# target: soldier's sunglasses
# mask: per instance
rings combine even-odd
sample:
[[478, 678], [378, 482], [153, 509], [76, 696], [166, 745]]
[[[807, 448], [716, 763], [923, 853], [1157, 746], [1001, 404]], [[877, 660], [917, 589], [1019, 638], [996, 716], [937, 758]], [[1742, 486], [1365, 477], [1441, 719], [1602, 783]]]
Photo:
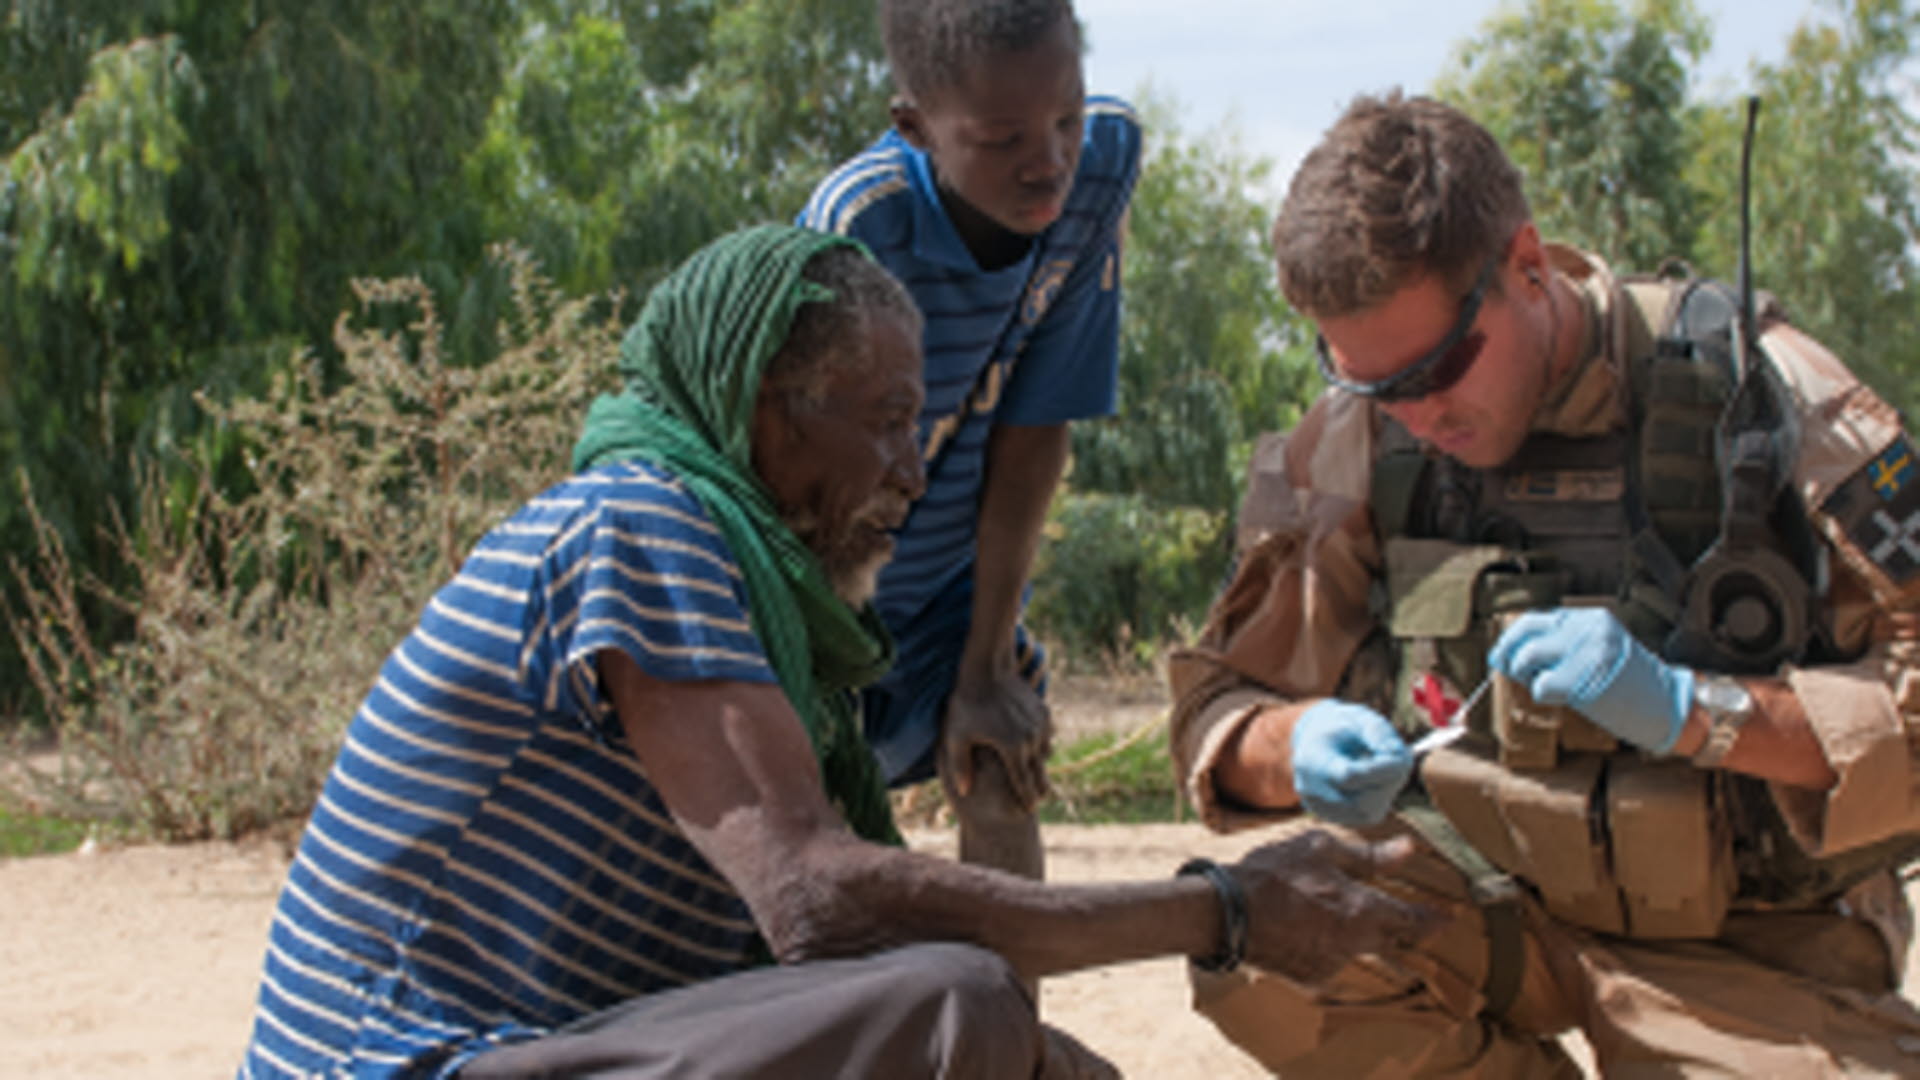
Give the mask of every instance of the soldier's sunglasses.
[[1316, 334], [1315, 342], [1320, 372], [1327, 382], [1348, 392], [1385, 403], [1410, 402], [1450, 388], [1462, 379], [1484, 348], [1487, 336], [1473, 327], [1494, 272], [1501, 260], [1496, 256], [1489, 259], [1462, 301], [1459, 314], [1453, 326], [1437, 346], [1400, 371], [1383, 379], [1362, 382], [1348, 379], [1337, 373], [1324, 337]]

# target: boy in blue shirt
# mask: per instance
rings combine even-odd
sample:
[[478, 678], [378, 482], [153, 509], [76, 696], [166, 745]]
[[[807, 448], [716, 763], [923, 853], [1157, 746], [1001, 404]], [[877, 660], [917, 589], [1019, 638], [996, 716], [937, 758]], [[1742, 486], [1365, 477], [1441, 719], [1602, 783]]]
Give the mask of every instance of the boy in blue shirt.
[[880, 0], [882, 30], [897, 91], [890, 131], [821, 181], [798, 223], [859, 238], [908, 288], [923, 311], [926, 401], [918, 426], [929, 485], [898, 537], [895, 558], [882, 574], [876, 605], [899, 647], [897, 667], [864, 695], [867, 734], [891, 783], [899, 785], [939, 773], [959, 824], [961, 858], [1039, 878], [1044, 868], [1034, 807], [1045, 794], [1050, 733], [1041, 650], [1020, 625], [1028, 577], [1047, 509], [1068, 460], [1068, 422], [1113, 412], [1117, 374], [1121, 230], [1140, 161], [1140, 127], [1124, 102], [1084, 94], [1079, 31], [1069, 0]]

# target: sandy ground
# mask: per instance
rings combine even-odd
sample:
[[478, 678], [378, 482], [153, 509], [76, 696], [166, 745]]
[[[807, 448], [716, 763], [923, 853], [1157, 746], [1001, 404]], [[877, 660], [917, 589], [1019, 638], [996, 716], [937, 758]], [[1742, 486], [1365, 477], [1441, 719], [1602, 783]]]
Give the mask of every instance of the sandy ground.
[[[266, 928], [285, 863], [278, 844], [133, 847], [129, 849], [0, 861], [0, 1045], [7, 1049], [7, 1076], [96, 1080], [204, 1080], [231, 1075], [249, 1026], [254, 985]], [[1043, 1014], [1112, 1059], [1127, 1076], [1155, 1080], [1239, 1080], [1263, 1074], [1188, 1009], [1182, 961], [1168, 959], [1120, 966], [1052, 980], [1043, 989]], [[1229, 858], [1247, 842], [1210, 836], [1196, 824], [1151, 826], [1051, 827], [1047, 833], [1052, 879], [1086, 881], [1162, 876], [1194, 852]], [[951, 855], [950, 832], [914, 833], [914, 847]]]
[[[27, 859], [0, 859], [0, 1045], [6, 1052], [5, 1077], [170, 1080], [230, 1078], [249, 1029], [257, 968], [286, 859], [286, 842], [262, 840], [253, 843], [139, 847]], [[1106, 968], [1050, 980], [1043, 986], [1042, 1013], [1140, 1080], [1246, 1080], [1265, 1075], [1189, 1009], [1183, 960], [1169, 958]], [[1047, 826], [1049, 879], [1064, 882], [1161, 878], [1195, 853], [1231, 860], [1259, 836], [1217, 837], [1191, 823], [1141, 826]], [[1097, 730], [1129, 732], [1165, 714], [1156, 683], [1107, 678], [1063, 688], [1055, 704], [1057, 739]], [[952, 857], [955, 844], [950, 830], [924, 829], [908, 834], [914, 848]], [[1915, 963], [1905, 990], [1920, 997], [1920, 963]], [[1590, 1063], [1577, 1037], [1569, 1047]]]
[[[231, 1077], [248, 1031], [265, 933], [286, 865], [287, 843], [265, 839], [253, 843], [139, 847], [0, 861], [0, 1047], [6, 1048], [5, 1077], [167, 1080]], [[1107, 1056], [1128, 1076], [1155, 1080], [1240, 1080], [1265, 1075], [1189, 1010], [1183, 960], [1168, 958], [1054, 978], [1043, 985], [1043, 1015]], [[1194, 853], [1234, 858], [1252, 839], [1220, 838], [1191, 823], [1168, 826], [1048, 826], [1049, 878], [1058, 881], [1104, 881], [1165, 876]], [[1109, 677], [1064, 680], [1055, 702], [1056, 737], [1065, 741], [1099, 729], [1127, 733], [1165, 714], [1158, 679]], [[950, 830], [926, 829], [909, 833], [914, 848], [952, 857], [956, 843]]]

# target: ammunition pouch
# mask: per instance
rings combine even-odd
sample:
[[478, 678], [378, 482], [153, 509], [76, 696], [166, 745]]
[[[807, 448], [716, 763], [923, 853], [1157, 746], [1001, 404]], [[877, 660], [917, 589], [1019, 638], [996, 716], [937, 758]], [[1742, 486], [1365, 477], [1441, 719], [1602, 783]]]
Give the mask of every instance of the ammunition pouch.
[[1497, 866], [1530, 883], [1551, 915], [1596, 931], [1639, 938], [1707, 938], [1718, 934], [1738, 885], [1726, 815], [1719, 811], [1713, 774], [1681, 761], [1653, 761], [1633, 752], [1567, 754], [1546, 770], [1515, 769], [1502, 764], [1491, 740], [1473, 737], [1430, 752], [1419, 770], [1429, 800], [1476, 850]]

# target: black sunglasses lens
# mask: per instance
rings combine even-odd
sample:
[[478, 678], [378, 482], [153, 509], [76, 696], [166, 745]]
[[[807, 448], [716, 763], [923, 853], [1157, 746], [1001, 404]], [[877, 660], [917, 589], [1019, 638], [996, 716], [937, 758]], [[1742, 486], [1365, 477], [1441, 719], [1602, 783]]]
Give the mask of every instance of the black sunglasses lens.
[[1323, 335], [1316, 335], [1315, 344], [1320, 372], [1327, 381], [1350, 392], [1388, 403], [1413, 401], [1447, 390], [1461, 380], [1477, 358], [1485, 343], [1485, 332], [1471, 329], [1478, 315], [1485, 293], [1498, 265], [1497, 256], [1486, 262], [1472, 287], [1462, 300], [1456, 322], [1436, 350], [1394, 375], [1372, 382], [1356, 382], [1339, 375]]
[[1384, 402], [1403, 402], [1416, 400], [1451, 388], [1463, 378], [1481, 352], [1486, 340], [1484, 332], [1476, 330], [1467, 334], [1440, 355], [1432, 358], [1424, 368], [1409, 373], [1406, 381], [1384, 388], [1374, 396]]

